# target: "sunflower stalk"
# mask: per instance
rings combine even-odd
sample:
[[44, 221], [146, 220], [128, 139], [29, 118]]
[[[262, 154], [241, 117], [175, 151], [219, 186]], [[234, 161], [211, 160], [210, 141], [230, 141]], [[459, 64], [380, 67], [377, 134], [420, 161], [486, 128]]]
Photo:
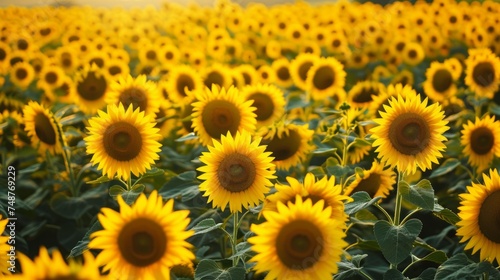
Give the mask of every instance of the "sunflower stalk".
[[[238, 212], [235, 212], [233, 215], [233, 226], [232, 245], [232, 254], [235, 255], [236, 253], [236, 248], [238, 236], [238, 231], [240, 223], [238, 219]], [[239, 260], [239, 257], [235, 257], [234, 259], [233, 257], [233, 267], [234, 267], [238, 264]]]
[[401, 183], [403, 179], [402, 179], [404, 175], [403, 172], [398, 171], [397, 191], [396, 197], [395, 208], [393, 224], [396, 226], [399, 226], [400, 224], [400, 219], [402, 203], [402, 195], [400, 191], [400, 181]]

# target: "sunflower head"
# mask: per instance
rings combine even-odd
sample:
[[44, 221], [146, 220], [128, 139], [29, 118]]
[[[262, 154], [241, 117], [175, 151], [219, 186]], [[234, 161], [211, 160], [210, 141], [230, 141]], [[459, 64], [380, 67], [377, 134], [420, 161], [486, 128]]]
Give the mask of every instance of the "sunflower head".
[[454, 82], [454, 75], [452, 70], [447, 64], [443, 63], [436, 62], [432, 62], [430, 66], [426, 72], [426, 80], [423, 85], [425, 92], [428, 97], [434, 101], [439, 102], [450, 98], [456, 94], [457, 90], [456, 86]]
[[256, 262], [255, 269], [258, 273], [268, 272], [267, 279], [330, 279], [338, 269], [336, 264], [340, 259], [343, 249], [347, 244], [343, 239], [345, 235], [344, 231], [345, 225], [343, 220], [331, 219], [332, 207], [326, 207], [323, 200], [313, 203], [312, 199], [303, 200], [301, 196], [297, 195], [294, 203], [290, 202], [286, 204], [277, 202], [277, 211], [263, 211], [266, 222], [258, 225], [254, 224], [250, 227], [256, 236], [249, 238], [248, 242], [252, 245], [252, 250], [257, 253], [249, 262]]
[[174, 200], [170, 200], [164, 204], [161, 196], [158, 195], [157, 191], [153, 191], [148, 198], [142, 193], [132, 206], [127, 205], [121, 196], [117, 197], [120, 208], [120, 213], [108, 208], [102, 209], [102, 213], [98, 214], [98, 218], [104, 229], [93, 233], [89, 245], [90, 249], [102, 249], [96, 259], [99, 265], [104, 265], [103, 271], [109, 271], [113, 277], [126, 275], [133, 279], [170, 279], [170, 268], [175, 265], [187, 263], [194, 259], [194, 255], [189, 249], [193, 246], [185, 240], [194, 233], [186, 230], [190, 220], [188, 210], [173, 211]]
[[381, 112], [381, 117], [374, 120], [379, 125], [371, 129], [373, 139], [375, 139], [373, 146], [377, 148], [378, 156], [384, 164], [390, 165], [392, 167], [397, 167], [398, 171], [413, 174], [419, 168], [424, 171], [431, 168], [433, 162], [438, 164], [438, 158], [442, 157], [441, 153], [446, 147], [443, 142], [447, 139], [442, 134], [448, 130], [447, 121], [444, 121], [444, 113], [438, 103], [427, 106], [427, 99], [421, 101], [420, 95], [415, 94], [411, 87], [399, 87], [404, 93], [399, 94], [397, 98], [393, 96], [389, 101], [389, 105], [384, 105], [385, 112]]
[[252, 101], [244, 101], [237, 88], [231, 87], [227, 90], [223, 88], [219, 90], [217, 86], [213, 85], [211, 91], [207, 88], [203, 91], [197, 93], [196, 97], [198, 101], [193, 104], [192, 122], [192, 126], [195, 132], [199, 135], [202, 145], [210, 145], [213, 139], [217, 140], [229, 132], [234, 135], [239, 131], [247, 130], [253, 132], [256, 126], [256, 114], [254, 113], [255, 107], [251, 107]]
[[468, 242], [464, 250], [472, 249], [474, 255], [479, 249], [480, 253], [480, 259], [492, 262], [495, 260], [500, 263], [500, 237], [498, 233], [500, 232], [500, 225], [498, 221], [500, 210], [500, 205], [498, 202], [500, 199], [500, 177], [499, 172], [495, 169], [490, 169], [489, 175], [483, 174], [484, 184], [477, 183], [472, 183], [472, 185], [467, 187], [467, 193], [460, 195], [461, 200], [458, 216], [462, 219], [457, 224], [458, 229], [456, 235], [462, 237], [461, 242]]
[[18, 63], [17, 63], [13, 66], [12, 67], [10, 71], [10, 79], [14, 85], [15, 85], [22, 89], [25, 89], [30, 85], [34, 78], [35, 74], [34, 68], [27, 62], [20, 62]]
[[160, 101], [160, 93], [155, 83], [151, 81], [148, 81], [146, 75], [140, 75], [134, 79], [131, 75], [124, 77], [122, 76], [116, 81], [110, 84], [110, 91], [106, 98], [106, 104], [117, 104], [121, 103], [126, 108], [132, 105], [133, 110], [138, 109], [146, 114], [154, 114], [159, 111]]
[[306, 82], [308, 91], [310, 91], [312, 98], [316, 100], [324, 100], [328, 97], [334, 95], [336, 91], [343, 88], [345, 84], [346, 73], [343, 66], [339, 61], [332, 57], [327, 58], [321, 58], [316, 61], [313, 66], [309, 69]]
[[80, 107], [80, 109], [86, 113], [94, 113], [106, 104], [105, 100], [109, 87], [109, 80], [105, 72], [96, 65], [93, 64], [84, 66], [84, 68], [76, 74], [75, 83], [76, 90], [75, 91], [76, 102]]
[[53, 154], [62, 153], [62, 147], [63, 143], [61, 141], [62, 137], [60, 133], [62, 131], [57, 121], [51, 112], [35, 101], [30, 101], [23, 110], [25, 129], [27, 133], [31, 138], [32, 144], [38, 147], [38, 148], [42, 154], [47, 150]]
[[388, 169], [384, 170], [384, 166], [377, 161], [374, 161], [370, 170], [363, 170], [363, 177], [356, 173], [356, 178], [345, 190], [344, 195], [350, 195], [356, 192], [363, 191], [367, 192], [371, 197], [380, 197], [384, 198], [388, 196], [393, 187], [396, 182], [396, 174], [392, 169]]
[[300, 53], [295, 59], [291, 61], [290, 66], [290, 73], [293, 81], [296, 86], [303, 90], [307, 90], [307, 83], [306, 85], [307, 77], [308, 73], [310, 69], [319, 58], [318, 56], [313, 54], [307, 53]]
[[487, 116], [481, 119], [477, 118], [474, 122], [468, 121], [468, 123], [463, 126], [461, 139], [461, 143], [464, 148], [463, 152], [468, 158], [468, 162], [473, 166], [477, 167], [478, 171], [480, 172], [486, 169], [493, 160], [495, 156], [500, 157], [500, 121], [495, 121], [495, 116]]
[[200, 190], [204, 192], [204, 196], [208, 196], [208, 202], [213, 201], [214, 207], [220, 207], [223, 211], [229, 203], [230, 212], [240, 212], [242, 207], [246, 209], [257, 205], [263, 200], [271, 185], [270, 179], [275, 178], [273, 169], [272, 158], [269, 152], [265, 152], [265, 146], [260, 146], [260, 138], [253, 141], [252, 142], [250, 132], [245, 131], [241, 132], [236, 132], [234, 139], [229, 131], [226, 136], [222, 135], [220, 142], [213, 139], [213, 146], [208, 146], [209, 152], [204, 152], [200, 159], [205, 165], [197, 169], [205, 173], [198, 177], [204, 181], [200, 186]]
[[357, 83], [351, 88], [347, 94], [347, 97], [350, 105], [361, 108], [368, 108], [374, 97], [378, 95], [385, 90], [385, 86], [381, 83], [373, 81], [363, 81]]
[[108, 105], [107, 112], [99, 111], [98, 115], [89, 120], [89, 135], [85, 139], [87, 147], [87, 153], [93, 155], [91, 161], [94, 164], [98, 164], [98, 169], [103, 170], [103, 174], [113, 179], [115, 175], [126, 180], [133, 174], [138, 176], [146, 171], [159, 157], [157, 153], [160, 151], [161, 144], [157, 141], [161, 137], [158, 133], [159, 129], [154, 127], [155, 123], [152, 115], [147, 115], [138, 108], [134, 110], [131, 104], [126, 111], [121, 103], [118, 105]]
[[500, 59], [488, 49], [471, 49], [469, 52], [469, 56], [466, 61], [466, 71], [465, 84], [479, 96], [492, 98], [494, 93], [497, 91], [500, 85]]
[[256, 108], [255, 114], [256, 114], [257, 126], [263, 126], [272, 124], [284, 114], [286, 101], [283, 92], [277, 87], [273, 85], [267, 84], [260, 84], [255, 85], [250, 85], [243, 88], [241, 92], [245, 100], [253, 100], [252, 107]]
[[186, 97], [194, 96], [194, 92], [202, 90], [203, 86], [203, 82], [201, 78], [194, 69], [187, 65], [182, 65], [173, 68], [168, 75], [167, 86], [167, 90], [169, 94], [169, 98], [174, 102], [183, 102]]

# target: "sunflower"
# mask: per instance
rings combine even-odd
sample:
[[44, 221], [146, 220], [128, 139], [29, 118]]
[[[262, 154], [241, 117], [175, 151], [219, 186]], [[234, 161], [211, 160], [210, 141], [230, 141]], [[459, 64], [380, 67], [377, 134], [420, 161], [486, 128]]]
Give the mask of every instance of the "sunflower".
[[347, 94], [348, 101], [351, 106], [359, 108], [368, 108], [373, 100], [374, 96], [378, 96], [382, 92], [385, 90], [384, 84], [374, 81], [360, 81], [351, 88]]
[[310, 143], [314, 134], [313, 130], [308, 129], [308, 124], [301, 125], [291, 124], [284, 124], [277, 127], [270, 127], [264, 128], [259, 131], [259, 134], [263, 136], [263, 144], [267, 145], [266, 151], [271, 152], [274, 159], [273, 163], [275, 164], [278, 169], [286, 170], [293, 166], [297, 165], [304, 160], [308, 155], [308, 154], [315, 147]]
[[211, 66], [205, 69], [203, 77], [204, 83], [206, 87], [211, 88], [213, 84], [217, 85], [217, 86], [225, 88], [230, 88], [232, 80], [231, 73], [227, 66], [225, 66], [219, 63], [216, 63]]
[[421, 101], [420, 96], [415, 93], [411, 87], [406, 86], [400, 89], [401, 92], [396, 97], [392, 97], [389, 101], [389, 106], [384, 105], [385, 112], [381, 112], [381, 117], [373, 120], [379, 125], [371, 129], [371, 137], [375, 140], [372, 146], [377, 147], [376, 151], [383, 164], [390, 165], [392, 168], [397, 167], [398, 171], [410, 174], [416, 173], [417, 167], [424, 171], [431, 168], [433, 162], [438, 164], [438, 158], [442, 157], [441, 153], [447, 147], [442, 143], [447, 139], [442, 134], [450, 128], [446, 126], [447, 121], [444, 121], [444, 113], [441, 109], [441, 105], [437, 103], [427, 106], [428, 100]]
[[7, 255], [10, 250], [11, 246], [6, 242], [11, 238], [8, 236], [4, 236], [2, 235], [5, 230], [6, 226], [9, 221], [10, 220], [6, 219], [1, 220], [0, 218], [0, 275], [9, 275], [12, 273], [9, 270], [10, 264], [9, 266], [10, 257]]
[[266, 84], [274, 83], [276, 79], [276, 74], [273, 68], [269, 65], [261, 65], [257, 70], [260, 82]]
[[335, 183], [335, 177], [331, 175], [328, 179], [326, 175], [321, 180], [316, 180], [315, 176], [311, 173], [307, 173], [302, 183], [292, 177], [287, 177], [286, 179], [289, 185], [275, 184], [276, 192], [266, 197], [266, 201], [263, 208], [263, 212], [269, 210], [276, 211], [278, 202], [285, 204], [289, 202], [295, 203], [297, 195], [302, 197], [302, 200], [311, 199], [314, 204], [321, 200], [325, 201], [324, 207], [330, 207], [333, 209], [330, 218], [341, 221], [348, 219], [344, 211], [344, 201], [349, 201], [350, 198], [341, 194], [342, 190], [341, 186]]
[[166, 45], [160, 47], [159, 52], [159, 56], [158, 58], [161, 64], [176, 65], [180, 59], [180, 52], [178, 48], [173, 44], [164, 44]]
[[110, 59], [106, 65], [106, 69], [109, 77], [114, 80], [118, 80], [118, 78], [122, 76], [126, 76], [130, 75], [130, 70], [129, 66], [125, 61], [120, 59], [113, 58], [111, 59]]
[[461, 144], [464, 148], [463, 153], [469, 157], [468, 162], [472, 165], [477, 167], [479, 172], [485, 170], [492, 161], [495, 156], [500, 157], [500, 121], [495, 121], [495, 116], [487, 116], [482, 119], [476, 118], [475, 122], [468, 121], [468, 124], [464, 124], [461, 134]]
[[246, 130], [252, 133], [255, 129], [257, 120], [254, 112], [255, 108], [251, 107], [252, 101], [245, 101], [239, 93], [239, 90], [234, 87], [230, 87], [227, 91], [225, 88], [219, 89], [214, 85], [210, 91], [207, 87], [204, 91], [197, 92], [196, 97], [198, 101], [193, 104], [192, 123], [193, 128], [200, 138], [201, 143], [205, 146], [211, 144], [212, 138], [218, 140], [229, 131], [234, 135], [238, 131]]
[[256, 84], [258, 80], [258, 76], [257, 72], [253, 66], [248, 64], [242, 64], [233, 69], [237, 71], [236, 72], [242, 76], [243, 80], [243, 85], [252, 85]]
[[100, 109], [106, 104], [106, 98], [109, 88], [109, 80], [105, 72], [94, 64], [84, 66], [84, 68], [76, 74], [75, 81], [75, 99], [76, 104], [80, 106], [80, 108], [83, 112], [93, 114]]
[[104, 272], [110, 271], [110, 276], [131, 279], [170, 279], [170, 270], [172, 266], [189, 262], [195, 258], [190, 249], [192, 245], [185, 240], [195, 233], [186, 229], [190, 221], [188, 217], [190, 211], [186, 210], [173, 211], [174, 201], [170, 199], [165, 205], [155, 189], [147, 199], [143, 192], [132, 206], [127, 205], [121, 196], [117, 197], [120, 208], [120, 213], [108, 208], [103, 208], [98, 216], [100, 222], [104, 229], [93, 233], [88, 247], [92, 249], [103, 249], [96, 257], [96, 262], [100, 265], [104, 265]]
[[369, 154], [372, 149], [372, 146], [368, 143], [366, 144], [362, 144], [355, 142], [353, 143], [348, 145], [347, 155], [349, 163], [351, 164], [355, 164], [360, 162], [365, 156]]
[[500, 210], [498, 202], [500, 198], [500, 177], [499, 172], [495, 169], [490, 169], [490, 175], [483, 174], [484, 184], [477, 183], [472, 183], [472, 186], [467, 187], [468, 193], [460, 194], [461, 202], [458, 208], [459, 211], [458, 216], [462, 219], [456, 224], [458, 228], [456, 235], [462, 237], [461, 242], [468, 242], [464, 250], [473, 249], [473, 254], [480, 250], [480, 260], [487, 260], [491, 262], [495, 260], [500, 263], [500, 237], [498, 233], [500, 232], [500, 226], [498, 220]]
[[459, 59], [455, 58], [457, 57], [451, 57], [453, 58], [446, 59], [444, 62], [449, 68], [451, 71], [453, 78], [453, 80], [457, 81], [460, 77], [462, 75], [462, 71], [463, 69], [462, 64]]
[[281, 58], [273, 61], [271, 66], [273, 69], [275, 73], [275, 83], [279, 86], [285, 88], [289, 87], [293, 85], [293, 81], [291, 75], [289, 67], [290, 67], [290, 62], [285, 58]]
[[363, 191], [367, 192], [372, 198], [381, 196], [383, 198], [387, 197], [392, 189], [396, 182], [396, 175], [393, 169], [388, 169], [384, 170], [384, 166], [377, 161], [373, 161], [372, 165], [370, 170], [363, 170], [363, 176], [360, 176], [360, 174], [356, 174], [356, 179], [344, 190], [344, 195], [350, 195], [356, 192]]
[[15, 85], [22, 89], [25, 89], [30, 85], [34, 78], [35, 74], [35, 72], [32, 66], [27, 62], [21, 62], [17, 63], [13, 66], [12, 67], [10, 71], [10, 79], [14, 85]]
[[61, 129], [57, 121], [51, 112], [35, 101], [30, 101], [23, 109], [25, 128], [27, 135], [31, 137], [31, 141], [34, 146], [39, 148], [40, 152], [43, 154], [47, 150], [53, 154], [62, 153], [62, 144], [60, 139], [63, 135], [60, 135]]
[[309, 69], [306, 82], [307, 88], [310, 92], [313, 99], [318, 100], [325, 100], [326, 97], [332, 96], [340, 89], [344, 88], [345, 82], [346, 74], [341, 63], [333, 57], [329, 57], [327, 58], [321, 58], [316, 61], [313, 66]]
[[158, 113], [161, 98], [160, 93], [155, 83], [151, 81], [148, 81], [145, 75], [141, 75], [135, 78], [129, 75], [125, 77], [121, 76], [118, 80], [110, 84], [110, 91], [106, 98], [106, 104], [117, 104], [122, 103], [125, 108], [129, 108], [129, 104], [133, 106], [133, 110], [138, 109], [145, 112], [145, 115]]
[[60, 67], [55, 65], [48, 65], [44, 67], [40, 73], [40, 78], [37, 84], [37, 87], [42, 88], [56, 88], [60, 86], [61, 86], [65, 74], [64, 70]]
[[295, 59], [291, 61], [290, 66], [290, 74], [295, 85], [299, 88], [303, 90], [307, 90], [307, 84], [306, 84], [308, 72], [314, 64], [319, 58], [317, 55], [306, 53], [300, 53]]
[[498, 89], [500, 84], [500, 59], [488, 49], [471, 49], [469, 52], [469, 56], [466, 60], [466, 71], [465, 84], [479, 96], [491, 98]]
[[298, 195], [294, 203], [288, 202], [288, 206], [281, 202], [277, 202], [277, 211], [263, 211], [266, 222], [259, 224], [252, 224], [251, 230], [256, 236], [251, 237], [247, 240], [252, 246], [252, 250], [257, 253], [249, 262], [256, 262], [255, 269], [257, 273], [268, 272], [266, 279], [330, 279], [338, 270], [337, 263], [341, 260], [342, 250], [347, 244], [343, 239], [345, 235], [344, 229], [345, 225], [343, 220], [330, 219], [332, 207], [325, 207], [325, 202], [321, 200], [314, 204], [311, 199], [304, 200]]
[[421, 44], [414, 42], [407, 42], [406, 46], [403, 52], [403, 61], [409, 65], [411, 66], [415, 66], [421, 63], [425, 57], [425, 53], [424, 49]]
[[54, 88], [51, 87], [46, 85], [42, 85], [41, 89], [42, 89], [48, 98], [52, 101], [59, 101], [63, 103], [67, 103], [68, 104], [73, 103], [72, 99], [76, 93], [74, 92], [75, 88], [73, 79], [68, 76], [64, 75], [62, 78], [62, 81], [61, 86]]
[[452, 69], [449, 68], [446, 64], [438, 62], [432, 62], [430, 66], [425, 73], [426, 77], [426, 81], [423, 83], [423, 87], [426, 94], [430, 99], [436, 102], [441, 102], [446, 99], [448, 99], [455, 95], [457, 91], [457, 88], [454, 82]]
[[197, 178], [205, 181], [199, 187], [202, 192], [204, 192], [204, 196], [208, 196], [208, 202], [213, 201], [213, 207], [220, 207], [223, 211], [229, 203], [230, 212], [241, 212], [242, 207], [246, 209], [258, 205], [265, 197], [272, 185], [269, 179], [274, 179], [274, 165], [271, 163], [273, 159], [269, 152], [265, 152], [265, 146], [260, 146], [260, 137], [252, 142], [250, 133], [246, 131], [241, 132], [237, 132], [234, 139], [229, 131], [226, 136], [222, 135], [220, 142], [216, 140], [213, 141], [213, 146], [208, 146], [209, 152], [205, 152], [200, 156], [200, 160], [204, 165], [196, 170], [205, 172]]
[[241, 90], [241, 94], [245, 100], [253, 100], [252, 107], [256, 108], [255, 115], [256, 113], [257, 126], [271, 125], [285, 113], [285, 107], [286, 101], [284, 97], [284, 93], [277, 87], [271, 84], [260, 84], [246, 86]]
[[402, 84], [404, 86], [408, 85], [409, 86], [413, 86], [414, 82], [414, 76], [412, 72], [408, 70], [405, 69], [400, 72], [392, 79], [390, 83], [394, 85], [398, 84]]
[[22, 274], [17, 274], [12, 277], [12, 279], [29, 279], [33, 280], [56, 279], [72, 279], [76, 280], [97, 279], [109, 279], [105, 276], [101, 276], [98, 266], [92, 254], [88, 251], [83, 253], [83, 263], [69, 258], [68, 265], [62, 255], [58, 250], [52, 251], [51, 256], [46, 248], [42, 246], [37, 257], [33, 261], [21, 253], [18, 258], [22, 269]]
[[154, 161], [159, 159], [158, 153], [160, 150], [161, 144], [157, 142], [160, 136], [154, 122], [153, 115], [147, 115], [138, 108], [134, 110], [131, 104], [126, 111], [121, 103], [118, 105], [108, 105], [107, 112], [99, 111], [97, 116], [89, 120], [89, 134], [85, 139], [88, 154], [93, 154], [91, 161], [94, 164], [98, 164], [98, 170], [103, 170], [103, 174], [111, 178], [116, 175], [127, 181], [130, 177], [130, 173], [138, 176], [150, 168]]
[[202, 90], [204, 86], [202, 79], [196, 71], [191, 67], [187, 65], [180, 65], [171, 69], [168, 75], [167, 85], [167, 90], [169, 94], [169, 99], [175, 102], [183, 102], [183, 100], [190, 96], [194, 96], [194, 92], [197, 91]]
[[7, 69], [11, 69], [7, 66], [9, 66], [10, 56], [12, 51], [9, 45], [4, 43], [5, 42], [0, 41], [0, 74], [4, 74], [7, 70]]

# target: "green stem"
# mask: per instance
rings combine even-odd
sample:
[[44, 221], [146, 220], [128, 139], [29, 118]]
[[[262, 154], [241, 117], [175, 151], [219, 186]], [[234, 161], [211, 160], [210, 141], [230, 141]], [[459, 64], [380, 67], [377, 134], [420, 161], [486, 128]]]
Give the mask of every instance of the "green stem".
[[374, 203], [376, 204], [372, 204], [381, 211], [385, 216], [389, 222], [393, 224], [393, 221], [391, 217], [386, 210], [377, 203]]
[[127, 183], [127, 189], [129, 192], [132, 188], [132, 183], [131, 179], [132, 181], [131, 177], [129, 177]]
[[361, 275], [367, 279], [372, 280], [374, 279], [372, 278], [362, 270], [358, 270], [358, 271]]
[[[233, 232], [232, 241], [233, 239], [232, 246], [232, 254], [235, 255], [236, 253], [236, 247], [238, 236], [239, 223], [238, 216], [238, 212], [235, 212], [233, 215]], [[235, 267], [237, 265], [239, 261], [239, 257], [234, 257], [233, 260], [233, 267]]]
[[346, 251], [347, 251], [353, 247], [359, 244], [357, 243], [359, 242], [354, 242], [356, 243], [351, 244], [344, 249]]
[[400, 192], [399, 184], [402, 180], [403, 174], [403, 172], [399, 171], [398, 173], [397, 190], [395, 207], [394, 218], [394, 225], [396, 226], [400, 225], [400, 219], [402, 203], [402, 196]]
[[421, 208], [418, 208], [414, 210], [407, 215], [401, 222], [401, 224], [403, 224], [413, 215], [422, 210]]

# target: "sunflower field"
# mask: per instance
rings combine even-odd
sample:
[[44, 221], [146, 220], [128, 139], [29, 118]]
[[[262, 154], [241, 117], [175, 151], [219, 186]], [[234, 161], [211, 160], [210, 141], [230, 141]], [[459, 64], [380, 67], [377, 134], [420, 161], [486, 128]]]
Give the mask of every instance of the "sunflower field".
[[304, 1], [270, 6], [254, 3], [243, 6], [228, 0], [217, 0], [212, 7], [166, 3], [159, 8], [97, 8], [74, 6], [14, 7], [0, 8], [0, 279], [236, 279], [419, 279], [500, 279], [500, 113], [500, 3], [492, 1], [458, 2], [450, 0], [398, 2], [385, 5], [344, 1], [312, 5]]

